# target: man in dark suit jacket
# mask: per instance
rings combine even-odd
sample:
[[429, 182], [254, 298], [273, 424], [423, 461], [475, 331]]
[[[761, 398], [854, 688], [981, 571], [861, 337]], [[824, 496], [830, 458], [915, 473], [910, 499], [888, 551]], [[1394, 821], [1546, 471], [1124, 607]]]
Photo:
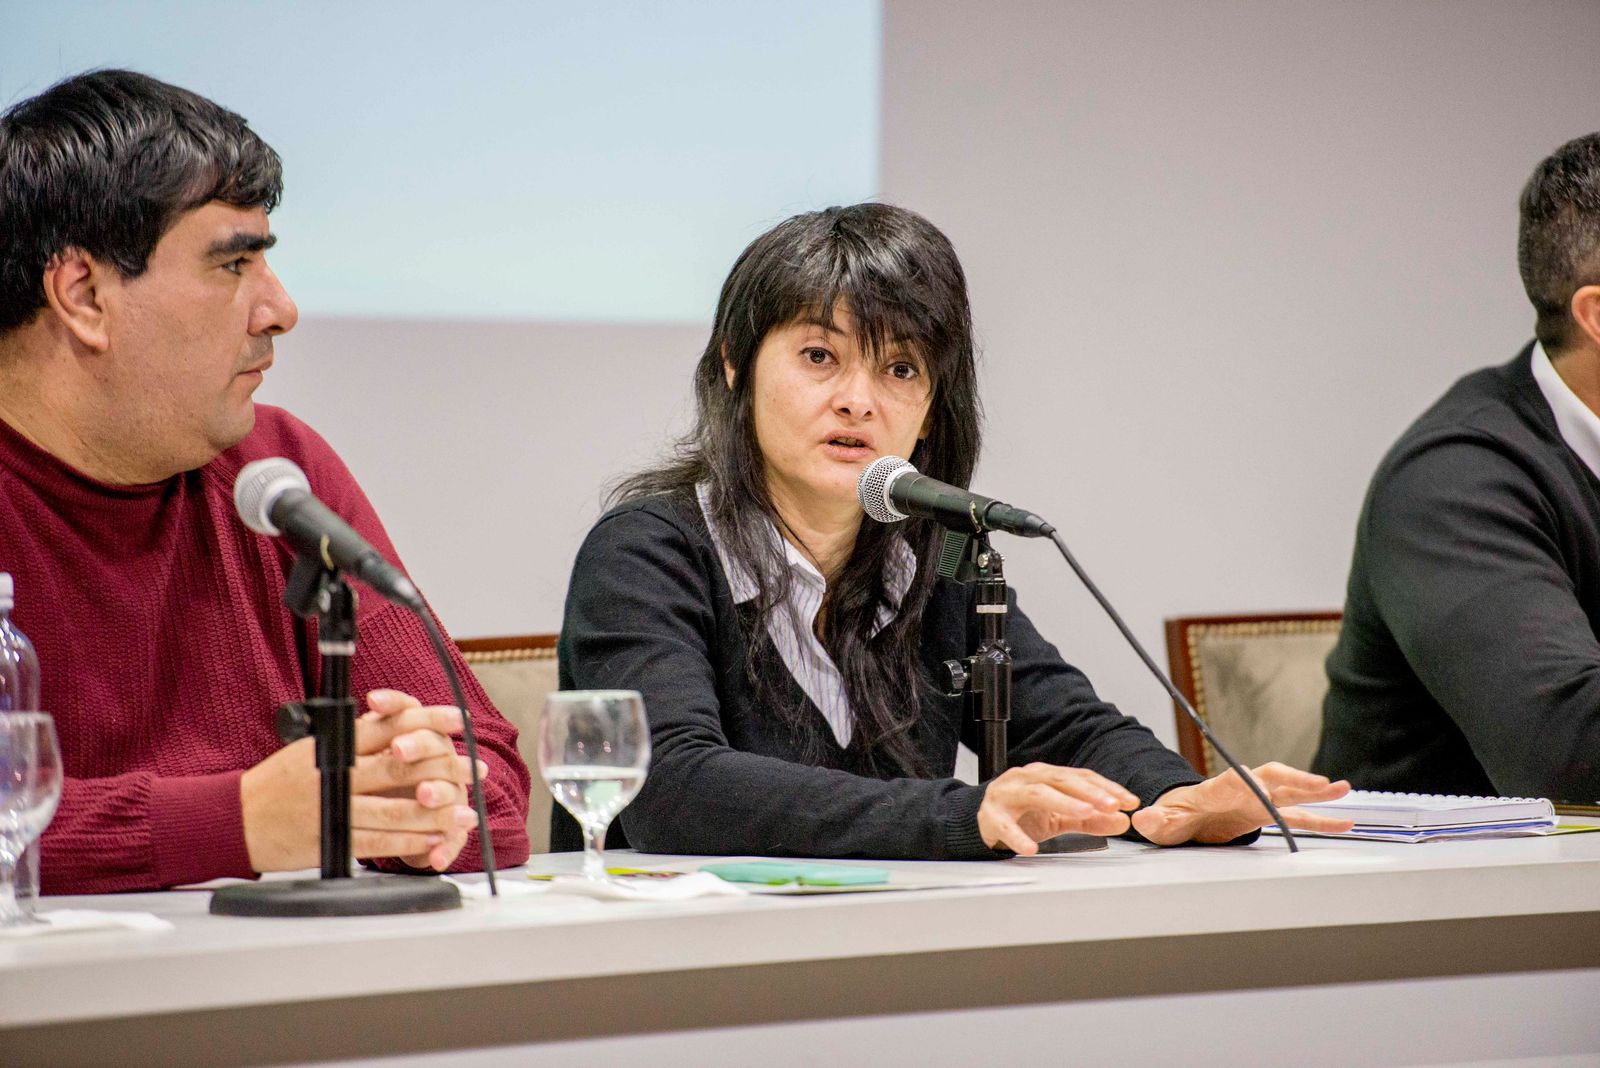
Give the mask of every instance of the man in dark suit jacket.
[[1600, 798], [1600, 199], [1600, 133], [1566, 143], [1537, 167], [1522, 193], [1518, 267], [1537, 314], [1536, 338], [1507, 364], [1474, 372], [1459, 381], [1405, 432], [1377, 469], [1359, 523], [1341, 638], [1328, 661], [1330, 686], [1316, 771], [1349, 778], [1357, 788], [1473, 794], [1531, 795], [1591, 803]]

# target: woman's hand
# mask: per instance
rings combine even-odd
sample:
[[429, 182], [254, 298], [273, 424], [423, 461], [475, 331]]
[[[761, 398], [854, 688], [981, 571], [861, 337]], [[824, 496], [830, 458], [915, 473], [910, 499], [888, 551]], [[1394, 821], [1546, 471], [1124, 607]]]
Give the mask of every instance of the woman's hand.
[[[1231, 769], [1199, 784], [1176, 788], [1161, 796], [1155, 803], [1133, 815], [1133, 828], [1151, 842], [1161, 845], [1174, 845], [1184, 842], [1225, 843], [1273, 821], [1245, 782]], [[1327, 778], [1274, 762], [1252, 769], [1252, 774], [1291, 828], [1335, 833], [1351, 830], [1353, 822], [1295, 809], [1295, 804], [1334, 800], [1349, 792], [1350, 784], [1345, 781], [1330, 782]]]
[[1138, 798], [1123, 787], [1089, 770], [1034, 763], [1008, 770], [989, 782], [977, 815], [979, 829], [985, 843], [992, 849], [1006, 848], [1022, 856], [1036, 855], [1039, 843], [1071, 831], [1106, 836], [1127, 832], [1130, 822], [1126, 813], [1138, 807]]

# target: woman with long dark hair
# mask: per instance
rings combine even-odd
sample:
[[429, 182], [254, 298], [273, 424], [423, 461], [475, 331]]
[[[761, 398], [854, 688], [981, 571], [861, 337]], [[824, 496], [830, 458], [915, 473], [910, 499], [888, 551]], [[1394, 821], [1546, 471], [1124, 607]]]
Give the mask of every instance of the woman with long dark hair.
[[[1083, 675], [1063, 661], [1012, 602], [1008, 627], [1014, 665], [1009, 771], [976, 787], [952, 779], [958, 742], [974, 740], [960, 699], [943, 697], [931, 683], [938, 664], [967, 655], [968, 590], [935, 574], [939, 530], [925, 519], [886, 526], [865, 518], [855, 492], [861, 469], [881, 455], [899, 455], [940, 481], [967, 486], [978, 456], [981, 418], [965, 275], [947, 238], [918, 214], [880, 203], [795, 216], [758, 238], [738, 258], [723, 288], [710, 340], [695, 372], [697, 423], [664, 465], [626, 479], [579, 553], [569, 591], [559, 652], [562, 688], [640, 690], [650, 719], [654, 755], [647, 783], [612, 831], [612, 842], [653, 852], [966, 859], [1036, 853], [1037, 843], [1067, 832], [1138, 833], [1158, 843], [1230, 841], [1259, 829], [1267, 815], [1232, 773], [1205, 782], [1143, 727], [1098, 698]], [[1338, 797], [1347, 785], [1271, 764], [1258, 775], [1280, 805]], [[553, 826], [552, 849], [580, 848], [578, 826], [561, 813]], [[1290, 809], [1290, 822], [1312, 827], [1349, 826]]]

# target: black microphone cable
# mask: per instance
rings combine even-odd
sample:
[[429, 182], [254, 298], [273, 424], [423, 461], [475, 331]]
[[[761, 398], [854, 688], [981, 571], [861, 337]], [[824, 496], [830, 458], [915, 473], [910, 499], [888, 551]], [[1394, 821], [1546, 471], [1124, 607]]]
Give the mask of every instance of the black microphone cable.
[[1284, 838], [1290, 852], [1295, 853], [1300, 850], [1294, 836], [1281, 814], [1254, 777], [1243, 768], [1212, 733], [1206, 723], [1150, 656], [1111, 604], [1077, 561], [1060, 535], [1052, 529], [1049, 536], [1069, 566], [1112, 621], [1149, 670], [1200, 731], [1202, 735], [1243, 781], [1265, 808]]
[[478, 768], [478, 748], [473, 725], [473, 718], [442, 634], [431, 612], [424, 606], [416, 610], [446, 675], [453, 698], [461, 712], [471, 779], [471, 794], [477, 815], [480, 838], [480, 854], [491, 897], [498, 897], [495, 873], [496, 865], [484, 794]]

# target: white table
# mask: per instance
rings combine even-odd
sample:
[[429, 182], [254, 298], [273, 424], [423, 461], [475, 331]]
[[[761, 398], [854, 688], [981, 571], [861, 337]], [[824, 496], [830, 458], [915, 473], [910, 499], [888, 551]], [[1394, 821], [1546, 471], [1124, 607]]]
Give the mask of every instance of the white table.
[[[1546, 838], [1411, 845], [1306, 840], [1298, 857], [1270, 837], [1252, 847], [1158, 850], [1117, 841], [1105, 852], [1006, 862], [1038, 878], [1030, 885], [804, 898], [714, 898], [678, 903], [603, 902], [556, 895], [488, 902], [436, 915], [323, 920], [213, 918], [203, 892], [46, 899], [47, 906], [155, 911], [177, 924], [169, 934], [66, 935], [0, 945], [0, 1063], [239, 1064], [362, 1060], [385, 1064], [614, 1063], [628, 1058], [659, 1064], [1220, 1063], [1467, 1063], [1514, 1057], [1549, 1065], [1600, 1063], [1600, 833]], [[574, 867], [571, 855], [535, 858], [535, 871]]]

